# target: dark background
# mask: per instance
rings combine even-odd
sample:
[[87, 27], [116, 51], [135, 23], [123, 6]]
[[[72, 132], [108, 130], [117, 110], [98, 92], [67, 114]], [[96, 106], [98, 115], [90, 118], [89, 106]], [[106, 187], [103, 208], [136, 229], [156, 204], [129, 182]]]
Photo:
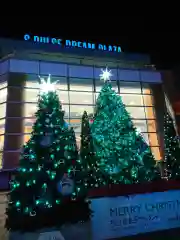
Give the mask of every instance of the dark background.
[[106, 44], [111, 44], [120, 45], [124, 52], [137, 53], [146, 53], [151, 55], [152, 63], [156, 65], [158, 69], [169, 69], [178, 68], [180, 61], [180, 31], [169, 30], [163, 25], [157, 28], [157, 21], [155, 26], [153, 21], [148, 21], [142, 17], [139, 20], [135, 19], [124, 19], [122, 24], [122, 18], [114, 19], [112, 20], [110, 16], [107, 24], [106, 17], [102, 18], [101, 21], [93, 19], [96, 17], [89, 16], [87, 22], [86, 19], [79, 21], [73, 17], [50, 17], [47, 11], [44, 16], [23, 16], [14, 18], [13, 21], [2, 21], [0, 16], [0, 37], [7, 37], [22, 40], [25, 33], [49, 36], [53, 37], [66, 38], [80, 41], [84, 40], [96, 42], [100, 42]]

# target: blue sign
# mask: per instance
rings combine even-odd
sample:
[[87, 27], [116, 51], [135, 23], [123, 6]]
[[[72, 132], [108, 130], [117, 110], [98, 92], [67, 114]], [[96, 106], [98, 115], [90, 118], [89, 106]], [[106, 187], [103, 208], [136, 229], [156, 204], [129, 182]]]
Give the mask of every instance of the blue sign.
[[106, 198], [91, 199], [91, 208], [93, 212], [92, 223], [92, 228], [93, 240], [113, 239], [128, 236], [144, 233], [165, 230], [173, 228], [180, 228], [180, 190], [160, 192], [149, 193], [125, 196], [121, 196], [112, 198], [104, 197]]
[[33, 41], [31, 42], [37, 43], [48, 44], [57, 45], [61, 47], [65, 47], [80, 48], [87, 49], [104, 51], [113, 52], [118, 52], [118, 53], [122, 52], [122, 51], [120, 46], [110, 45], [92, 43], [84, 41], [85, 42], [80, 41], [70, 40], [65, 40], [57, 38], [41, 36], [32, 36], [29, 34], [25, 34], [24, 36], [24, 40], [27, 41]]

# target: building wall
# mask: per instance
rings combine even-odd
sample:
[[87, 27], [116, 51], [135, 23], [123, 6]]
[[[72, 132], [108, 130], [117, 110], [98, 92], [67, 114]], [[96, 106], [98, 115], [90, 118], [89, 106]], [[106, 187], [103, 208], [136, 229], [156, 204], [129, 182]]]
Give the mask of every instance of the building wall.
[[[2, 109], [3, 115], [1, 129], [2, 133], [0, 136], [2, 146], [3, 166], [4, 169], [10, 169], [18, 166], [19, 158], [22, 146], [29, 138], [31, 134], [32, 126], [35, 120], [34, 115], [37, 105], [39, 89], [38, 78], [38, 74], [42, 77], [47, 77], [50, 72], [52, 76], [52, 81], [57, 81], [56, 88], [65, 112], [65, 119], [68, 124], [74, 127], [78, 143], [80, 143], [81, 117], [84, 110], [88, 111], [88, 114], [93, 115], [95, 103], [103, 83], [99, 78], [101, 68], [96, 66], [75, 65], [69, 64], [49, 62], [21, 60], [15, 59], [9, 59], [7, 64], [3, 63], [3, 69], [1, 66], [1, 73], [6, 71], [9, 72], [8, 77], [8, 88], [5, 86], [6, 92]], [[163, 101], [163, 97], [158, 97], [163, 95], [161, 83], [161, 77], [159, 73], [154, 71], [112, 68], [112, 85], [115, 91], [120, 94], [124, 103], [131, 116], [136, 127], [140, 129], [144, 138], [151, 147], [157, 161], [162, 158], [160, 152], [162, 127], [160, 123], [162, 119], [162, 114], [158, 114]]]

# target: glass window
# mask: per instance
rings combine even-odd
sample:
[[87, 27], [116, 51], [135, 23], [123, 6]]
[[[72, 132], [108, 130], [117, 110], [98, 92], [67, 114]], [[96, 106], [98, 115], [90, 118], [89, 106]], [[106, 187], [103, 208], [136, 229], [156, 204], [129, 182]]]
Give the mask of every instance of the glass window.
[[[59, 77], [51, 76], [51, 81], [52, 83], [56, 83], [55, 85], [55, 89], [66, 90], [68, 89], [67, 82], [67, 78], [65, 77]], [[25, 87], [30, 88], [35, 88], [39, 89], [40, 88], [39, 83], [39, 78], [35, 75], [28, 74], [27, 76], [27, 80], [25, 86]], [[48, 74], [47, 76], [42, 75], [44, 76], [40, 76], [46, 80], [48, 78]]]
[[37, 103], [25, 103], [24, 106], [24, 112], [23, 116], [25, 117], [29, 117], [33, 118], [35, 113], [37, 110]]
[[5, 102], [6, 102], [7, 98], [7, 88], [4, 88], [0, 90], [0, 103]]
[[[27, 102], [32, 102], [36, 103], [38, 102], [39, 94], [39, 90], [37, 89], [32, 89], [28, 88], [28, 89], [26, 88], [24, 92], [24, 101]], [[61, 103], [65, 103], [67, 104], [69, 103], [68, 92], [69, 91], [63, 91], [57, 90], [57, 93], [61, 102]]]
[[147, 106], [153, 106], [154, 104], [153, 100], [153, 96], [151, 95], [143, 95], [144, 105]]
[[156, 132], [157, 127], [156, 126], [156, 121], [154, 120], [147, 120], [147, 124], [148, 132]]
[[134, 126], [142, 132], [147, 132], [147, 124], [146, 120], [141, 120], [137, 119], [139, 120], [133, 120]]
[[37, 103], [38, 101], [39, 95], [38, 97], [39, 93], [39, 90], [37, 89], [29, 88], [25, 88], [24, 91], [24, 101], [27, 102], [33, 102]]
[[91, 92], [92, 93], [88, 92], [75, 92], [69, 91], [70, 99], [70, 104], [89, 104], [93, 105], [93, 93]]
[[141, 87], [140, 82], [125, 82], [121, 81], [119, 82], [120, 86], [120, 93], [137, 93], [141, 94]]
[[149, 141], [148, 134], [146, 133], [141, 133], [142, 136], [146, 143], [149, 145]]
[[142, 83], [142, 90], [143, 94], [152, 94], [152, 91], [150, 87], [150, 84], [146, 83]]
[[0, 118], [4, 118], [6, 115], [6, 103], [1, 103], [0, 106]]
[[143, 100], [142, 95], [132, 94], [120, 94], [121, 97], [124, 104], [126, 105], [143, 106]]
[[146, 118], [149, 119], [155, 119], [155, 109], [152, 107], [145, 107]]
[[[25, 103], [24, 106], [24, 112], [23, 116], [26, 117], [28, 117], [33, 118], [35, 113], [37, 110], [37, 103]], [[65, 117], [68, 118], [69, 116], [69, 105], [62, 104], [62, 108], [65, 112]]]
[[68, 91], [59, 91], [58, 89], [57, 93], [61, 102], [62, 106], [64, 104], [69, 104], [69, 96]]
[[[97, 79], [95, 80], [96, 92], [100, 92], [104, 84], [104, 81]], [[111, 81], [112, 89], [116, 92], [118, 92], [118, 88], [117, 81]]]
[[0, 137], [0, 151], [2, 151], [4, 146], [4, 134], [1, 134]]
[[88, 114], [92, 114], [94, 112], [93, 110], [93, 106], [81, 105], [70, 105], [70, 119], [76, 118], [81, 119], [82, 115], [84, 111], [87, 111]]
[[27, 141], [28, 143], [29, 138], [30, 140], [31, 134], [24, 134], [23, 137], [24, 135], [23, 139], [23, 143], [24, 145]]
[[3, 165], [2, 167], [3, 161], [3, 153], [4, 152], [0, 151], [0, 169], [2, 169]]
[[137, 119], [135, 118], [140, 119], [145, 119], [145, 114], [144, 107], [126, 107], [126, 108], [129, 113], [131, 118], [134, 118]]
[[158, 146], [159, 145], [157, 135], [157, 133], [151, 133], [147, 134], [149, 135], [149, 142], [151, 146]]
[[94, 91], [93, 86], [93, 79], [76, 78], [69, 78], [70, 86], [70, 90], [85, 91]]
[[81, 131], [81, 119], [74, 118], [73, 120], [71, 117], [69, 124], [70, 122], [70, 124], [73, 128], [76, 133], [80, 133]]
[[[1, 82], [0, 85], [0, 89], [7, 87], [7, 81], [3, 82]], [[1, 77], [2, 77], [2, 76], [1, 75]]]
[[160, 151], [160, 148], [158, 147], [151, 147], [151, 150], [155, 158], [156, 161], [157, 159], [157, 161], [162, 159]]
[[5, 130], [5, 118], [1, 119], [0, 120], [0, 134], [4, 134]]

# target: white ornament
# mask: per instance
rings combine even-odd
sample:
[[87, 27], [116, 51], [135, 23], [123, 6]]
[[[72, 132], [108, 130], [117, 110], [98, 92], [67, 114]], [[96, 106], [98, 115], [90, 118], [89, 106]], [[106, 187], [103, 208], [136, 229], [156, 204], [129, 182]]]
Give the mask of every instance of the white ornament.
[[70, 178], [68, 176], [64, 176], [60, 182], [59, 182], [57, 187], [59, 192], [64, 196], [67, 196], [72, 194], [74, 189], [74, 181]]
[[112, 76], [113, 76], [111, 72], [111, 70], [108, 70], [107, 66], [105, 70], [101, 69], [101, 73], [102, 72], [99, 76], [100, 76], [100, 80], [103, 80], [104, 82], [112, 80], [109, 78]]
[[51, 80], [51, 76], [50, 73], [48, 77], [46, 81], [43, 77], [42, 79], [39, 75], [40, 81], [40, 93], [42, 94], [50, 92], [54, 92], [55, 90], [55, 85], [59, 80], [52, 83]]

